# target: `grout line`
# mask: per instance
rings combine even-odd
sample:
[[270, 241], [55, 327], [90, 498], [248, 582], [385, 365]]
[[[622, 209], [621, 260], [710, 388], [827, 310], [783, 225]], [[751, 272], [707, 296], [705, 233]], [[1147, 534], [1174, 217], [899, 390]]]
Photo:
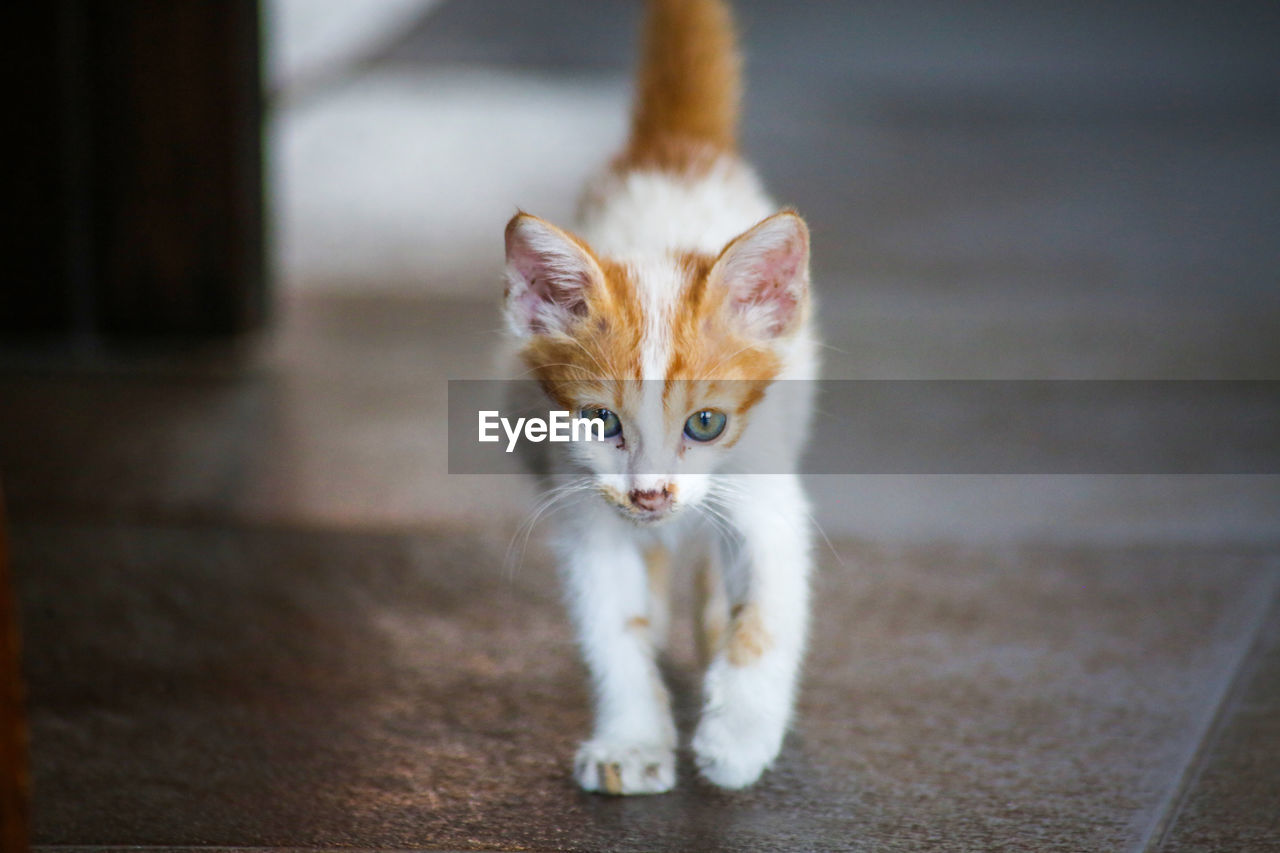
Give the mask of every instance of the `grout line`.
[[1270, 580], [1263, 599], [1268, 603], [1261, 608], [1248, 635], [1247, 645], [1237, 664], [1218, 692], [1217, 699], [1198, 739], [1184, 762], [1176, 784], [1172, 786], [1136, 849], [1142, 853], [1158, 853], [1170, 839], [1173, 830], [1207, 768], [1229, 722], [1240, 705], [1243, 694], [1254, 672], [1272, 620], [1280, 618], [1280, 567], [1270, 570]]

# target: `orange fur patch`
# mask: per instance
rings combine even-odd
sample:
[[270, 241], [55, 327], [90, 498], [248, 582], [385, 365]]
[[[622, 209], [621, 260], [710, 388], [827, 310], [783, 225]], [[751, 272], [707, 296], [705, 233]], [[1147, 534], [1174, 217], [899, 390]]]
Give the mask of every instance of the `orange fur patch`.
[[730, 415], [730, 429], [724, 441], [730, 447], [739, 439], [748, 421], [748, 413], [760, 400], [782, 366], [778, 354], [769, 347], [740, 335], [732, 326], [725, 289], [713, 285], [710, 278], [716, 259], [709, 256], [689, 253], [681, 256], [681, 267], [685, 274], [685, 285], [672, 329], [672, 356], [666, 372], [664, 398], [670, 411], [687, 415], [701, 408], [716, 408]]
[[598, 769], [600, 773], [601, 781], [602, 786], [606, 792], [612, 795], [620, 795], [623, 793], [619, 765], [615, 763], [601, 763]]
[[[674, 259], [683, 279], [668, 334], [672, 346], [664, 375], [663, 401], [674, 431], [682, 430], [685, 418], [702, 408], [715, 408], [730, 415], [729, 427], [722, 441], [727, 447], [737, 443], [749, 421], [749, 414], [782, 367], [779, 355], [767, 344], [743, 336], [734, 325], [726, 288], [714, 284], [711, 276], [718, 258], [703, 254], [685, 252]], [[638, 381], [642, 378], [641, 348], [646, 330], [643, 299], [632, 269], [624, 264], [597, 257], [581, 239], [573, 238], [596, 262], [601, 278], [587, 293], [585, 313], [566, 334], [537, 335], [529, 340], [522, 352], [523, 361], [551, 399], [561, 408], [573, 412], [586, 405], [601, 405], [624, 413], [640, 392]], [[625, 505], [620, 495], [613, 502]]]
[[[637, 380], [641, 378], [640, 351], [645, 325], [639, 287], [629, 266], [606, 259], [595, 258], [604, 279], [588, 293], [585, 316], [575, 324], [571, 334], [539, 335], [529, 340], [522, 352], [522, 359], [553, 400], [567, 407], [583, 402], [584, 386], [599, 393], [604, 391], [602, 380]], [[671, 330], [672, 354], [664, 376], [670, 385], [691, 380], [733, 380], [717, 387], [724, 389], [740, 380], [748, 380], [736, 394], [742, 399], [730, 410], [739, 413], [752, 405], [781, 368], [779, 356], [768, 346], [746, 339], [733, 329], [725, 302], [728, 294], [708, 283], [715, 258], [687, 252], [677, 259], [684, 278]]]
[[665, 591], [668, 585], [670, 562], [669, 554], [666, 548], [662, 546], [654, 546], [647, 549], [644, 554], [644, 559], [648, 579], [651, 589]]
[[713, 286], [710, 277], [717, 258], [686, 252], [680, 256], [680, 264], [685, 276], [685, 286], [679, 298], [680, 307], [672, 331], [672, 358], [667, 370], [667, 381], [724, 379], [732, 380], [771, 381], [782, 366], [777, 353], [767, 346], [744, 337], [734, 329], [727, 304], [728, 293], [725, 288]]
[[567, 335], [539, 335], [529, 340], [521, 354], [527, 366], [554, 402], [571, 411], [592, 400], [604, 403], [614, 399], [606, 385], [607, 380], [636, 380], [641, 379], [640, 349], [644, 326], [643, 312], [636, 284], [629, 269], [624, 265], [596, 258], [604, 279], [588, 292], [586, 314]]
[[598, 486], [606, 500], [620, 507], [626, 508], [630, 504], [626, 495], [616, 489], [606, 485]]
[[721, 647], [727, 630], [728, 614], [720, 579], [718, 573], [708, 559], [704, 558], [696, 573], [695, 589], [696, 599], [696, 614], [698, 618], [697, 649], [699, 662], [702, 667], [708, 666]]
[[720, 153], [735, 151], [742, 71], [731, 13], [724, 0], [651, 0], [644, 33], [629, 146], [614, 166], [619, 169], [648, 167], [676, 171], [704, 168]]
[[633, 141], [609, 162], [609, 170], [615, 174], [622, 175], [632, 171], [652, 170], [682, 175], [688, 178], [699, 178], [705, 176], [726, 152], [722, 147], [692, 139], [667, 136], [656, 136], [644, 139], [642, 144]]
[[729, 662], [735, 666], [747, 666], [759, 659], [772, 646], [772, 639], [764, 627], [758, 606], [753, 603], [739, 604], [733, 608], [726, 651]]

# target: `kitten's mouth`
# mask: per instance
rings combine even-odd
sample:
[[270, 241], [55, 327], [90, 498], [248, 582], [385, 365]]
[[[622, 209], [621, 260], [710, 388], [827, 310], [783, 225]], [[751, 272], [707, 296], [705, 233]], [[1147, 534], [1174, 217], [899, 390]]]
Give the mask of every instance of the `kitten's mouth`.
[[677, 514], [678, 508], [673, 506], [665, 509], [655, 510], [650, 510], [637, 507], [625, 502], [617, 502], [606, 495], [606, 500], [616, 509], [623, 518], [639, 526], [651, 526], [659, 524], [670, 519]]
[[621, 507], [619, 508], [627, 519], [639, 525], [644, 526], [656, 525], [673, 517], [677, 513], [675, 508], [658, 511], [640, 510], [629, 508]]
[[638, 505], [626, 495], [608, 487], [601, 487], [601, 496], [627, 520], [639, 526], [651, 526], [664, 522], [677, 514], [679, 507], [673, 502], [668, 502], [662, 508], [648, 508]]

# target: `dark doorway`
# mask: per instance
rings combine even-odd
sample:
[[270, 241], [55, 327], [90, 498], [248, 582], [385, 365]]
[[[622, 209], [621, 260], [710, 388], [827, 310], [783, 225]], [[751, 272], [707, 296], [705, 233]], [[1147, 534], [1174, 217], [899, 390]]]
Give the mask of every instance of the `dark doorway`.
[[259, 15], [257, 0], [95, 3], [88, 0], [61, 0], [15, 7], [7, 47], [15, 129], [21, 152], [14, 178], [15, 263], [0, 293], [0, 334], [6, 336], [96, 337], [212, 336], [249, 330], [264, 321], [268, 287], [264, 277]]

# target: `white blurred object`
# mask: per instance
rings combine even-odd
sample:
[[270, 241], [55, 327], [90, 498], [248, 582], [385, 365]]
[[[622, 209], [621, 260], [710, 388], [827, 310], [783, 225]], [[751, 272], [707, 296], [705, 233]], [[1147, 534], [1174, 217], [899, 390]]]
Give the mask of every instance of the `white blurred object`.
[[303, 101], [285, 104], [273, 117], [271, 148], [276, 273], [286, 289], [476, 295], [490, 285], [498, 295], [503, 227], [519, 207], [559, 222], [571, 219], [574, 198], [585, 177], [604, 163], [623, 139], [627, 116], [625, 79], [579, 81], [483, 70], [396, 69], [364, 73]]
[[269, 89], [280, 92], [325, 74], [364, 55], [441, 0], [268, 0], [266, 7], [266, 37]]

